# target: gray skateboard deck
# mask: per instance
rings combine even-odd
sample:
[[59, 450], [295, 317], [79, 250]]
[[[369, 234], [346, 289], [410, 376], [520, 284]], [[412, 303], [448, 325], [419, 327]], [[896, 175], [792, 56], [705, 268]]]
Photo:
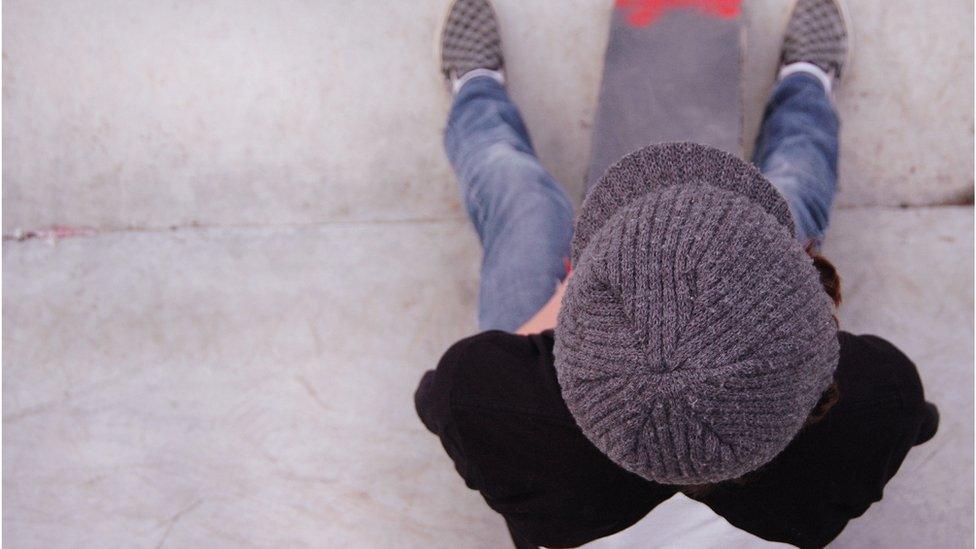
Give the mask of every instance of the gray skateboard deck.
[[740, 0], [616, 0], [614, 8], [594, 129], [586, 183], [587, 189], [597, 181], [608, 167], [624, 156], [648, 144], [672, 141], [691, 141], [720, 148], [738, 156], [742, 155], [741, 57], [743, 34]]

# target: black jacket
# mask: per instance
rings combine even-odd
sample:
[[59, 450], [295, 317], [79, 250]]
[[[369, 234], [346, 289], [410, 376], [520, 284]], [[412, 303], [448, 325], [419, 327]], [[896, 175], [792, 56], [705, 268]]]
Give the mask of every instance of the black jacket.
[[[553, 332], [525, 337], [492, 330], [460, 341], [449, 349], [435, 370], [425, 373], [415, 396], [417, 412], [427, 428], [438, 436], [468, 486], [481, 492], [488, 505], [504, 517], [517, 547], [574, 547], [627, 528], [682, 488], [658, 484], [629, 473], [612, 462], [585, 438], [563, 402], [553, 366]], [[939, 420], [935, 407], [925, 402], [915, 365], [896, 348], [882, 338], [839, 333], [841, 355], [836, 375], [841, 398], [820, 422], [804, 428], [777, 458], [742, 480], [717, 484], [705, 493], [685, 492], [741, 529], [768, 540], [788, 543], [801, 547], [821, 547], [833, 540], [850, 520], [881, 499], [884, 486], [896, 472], [910, 448], [933, 437]]]

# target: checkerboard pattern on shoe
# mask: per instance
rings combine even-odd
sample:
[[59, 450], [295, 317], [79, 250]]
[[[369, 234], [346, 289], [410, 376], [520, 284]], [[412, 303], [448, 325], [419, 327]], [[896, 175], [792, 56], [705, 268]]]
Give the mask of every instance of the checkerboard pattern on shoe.
[[471, 70], [478, 69], [500, 70], [503, 65], [503, 59], [500, 35], [496, 16], [488, 0], [455, 0], [451, 5], [441, 35], [441, 70], [447, 79], [455, 80]]
[[840, 0], [798, 0], [792, 13], [786, 32], [782, 54], [782, 65], [800, 62], [806, 62], [816, 65], [828, 73], [840, 77], [847, 58], [849, 35]]

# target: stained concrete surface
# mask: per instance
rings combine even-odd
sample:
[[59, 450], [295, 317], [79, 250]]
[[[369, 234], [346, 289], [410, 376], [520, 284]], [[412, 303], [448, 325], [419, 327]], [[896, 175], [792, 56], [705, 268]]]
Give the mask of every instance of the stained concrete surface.
[[[58, 241], [6, 242], [4, 248], [4, 392], [3, 535], [12, 547], [206, 546], [499, 547], [505, 540], [504, 525], [459, 479], [436, 439], [425, 431], [412, 412], [412, 392], [419, 377], [451, 342], [474, 331], [478, 249], [466, 220], [427, 223], [361, 224], [297, 228], [205, 229], [142, 233], [123, 232]], [[888, 336], [917, 362], [929, 397], [944, 409], [941, 431], [933, 441], [912, 451], [883, 499], [841, 536], [839, 547], [964, 547], [972, 532], [972, 416], [972, 208], [935, 208], [916, 210], [845, 210], [838, 213], [827, 252], [844, 274], [845, 299], [840, 318], [845, 329]], [[735, 530], [699, 504], [677, 497], [630, 530], [597, 543], [595, 547], [762, 547], [766, 544]]]
[[[507, 543], [503, 525], [459, 479], [438, 444], [413, 415], [410, 396], [418, 378], [453, 340], [473, 332], [479, 254], [439, 141], [448, 100], [434, 71], [431, 39], [444, 2], [69, 2], [12, 1], [3, 6], [3, 234], [57, 227], [91, 227], [92, 233], [51, 243], [41, 239], [3, 241], [3, 536], [14, 547], [208, 546], [499, 547]], [[880, 503], [846, 529], [836, 547], [972, 547], [973, 216], [971, 207], [891, 208], [900, 204], [937, 207], [972, 197], [972, 3], [957, 1], [851, 1], [858, 28], [855, 65], [836, 97], [844, 123], [840, 207], [826, 250], [845, 276], [844, 328], [887, 336], [917, 362], [930, 398], [943, 408], [943, 428], [934, 440], [912, 452]], [[544, 163], [577, 199], [583, 183], [609, 12], [604, 0], [498, 1], [512, 94], [522, 109]], [[594, 547], [766, 547], [689, 500], [674, 498], [636, 526]], [[788, 2], [746, 0], [745, 126], [753, 133], [772, 80]]]

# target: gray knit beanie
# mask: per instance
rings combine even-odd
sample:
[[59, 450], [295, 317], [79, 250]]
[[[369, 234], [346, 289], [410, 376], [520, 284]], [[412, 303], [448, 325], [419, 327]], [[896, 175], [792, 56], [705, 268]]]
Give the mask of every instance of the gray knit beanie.
[[754, 167], [720, 150], [690, 143], [653, 145], [631, 154], [610, 168], [584, 201], [576, 226], [572, 252], [574, 272], [565, 294], [555, 334], [555, 365], [564, 400], [585, 436], [619, 466], [650, 480], [668, 484], [705, 484], [738, 477], [772, 460], [796, 435], [832, 379], [840, 355], [832, 302], [822, 287], [811, 259], [793, 236], [792, 219], [784, 199]]

